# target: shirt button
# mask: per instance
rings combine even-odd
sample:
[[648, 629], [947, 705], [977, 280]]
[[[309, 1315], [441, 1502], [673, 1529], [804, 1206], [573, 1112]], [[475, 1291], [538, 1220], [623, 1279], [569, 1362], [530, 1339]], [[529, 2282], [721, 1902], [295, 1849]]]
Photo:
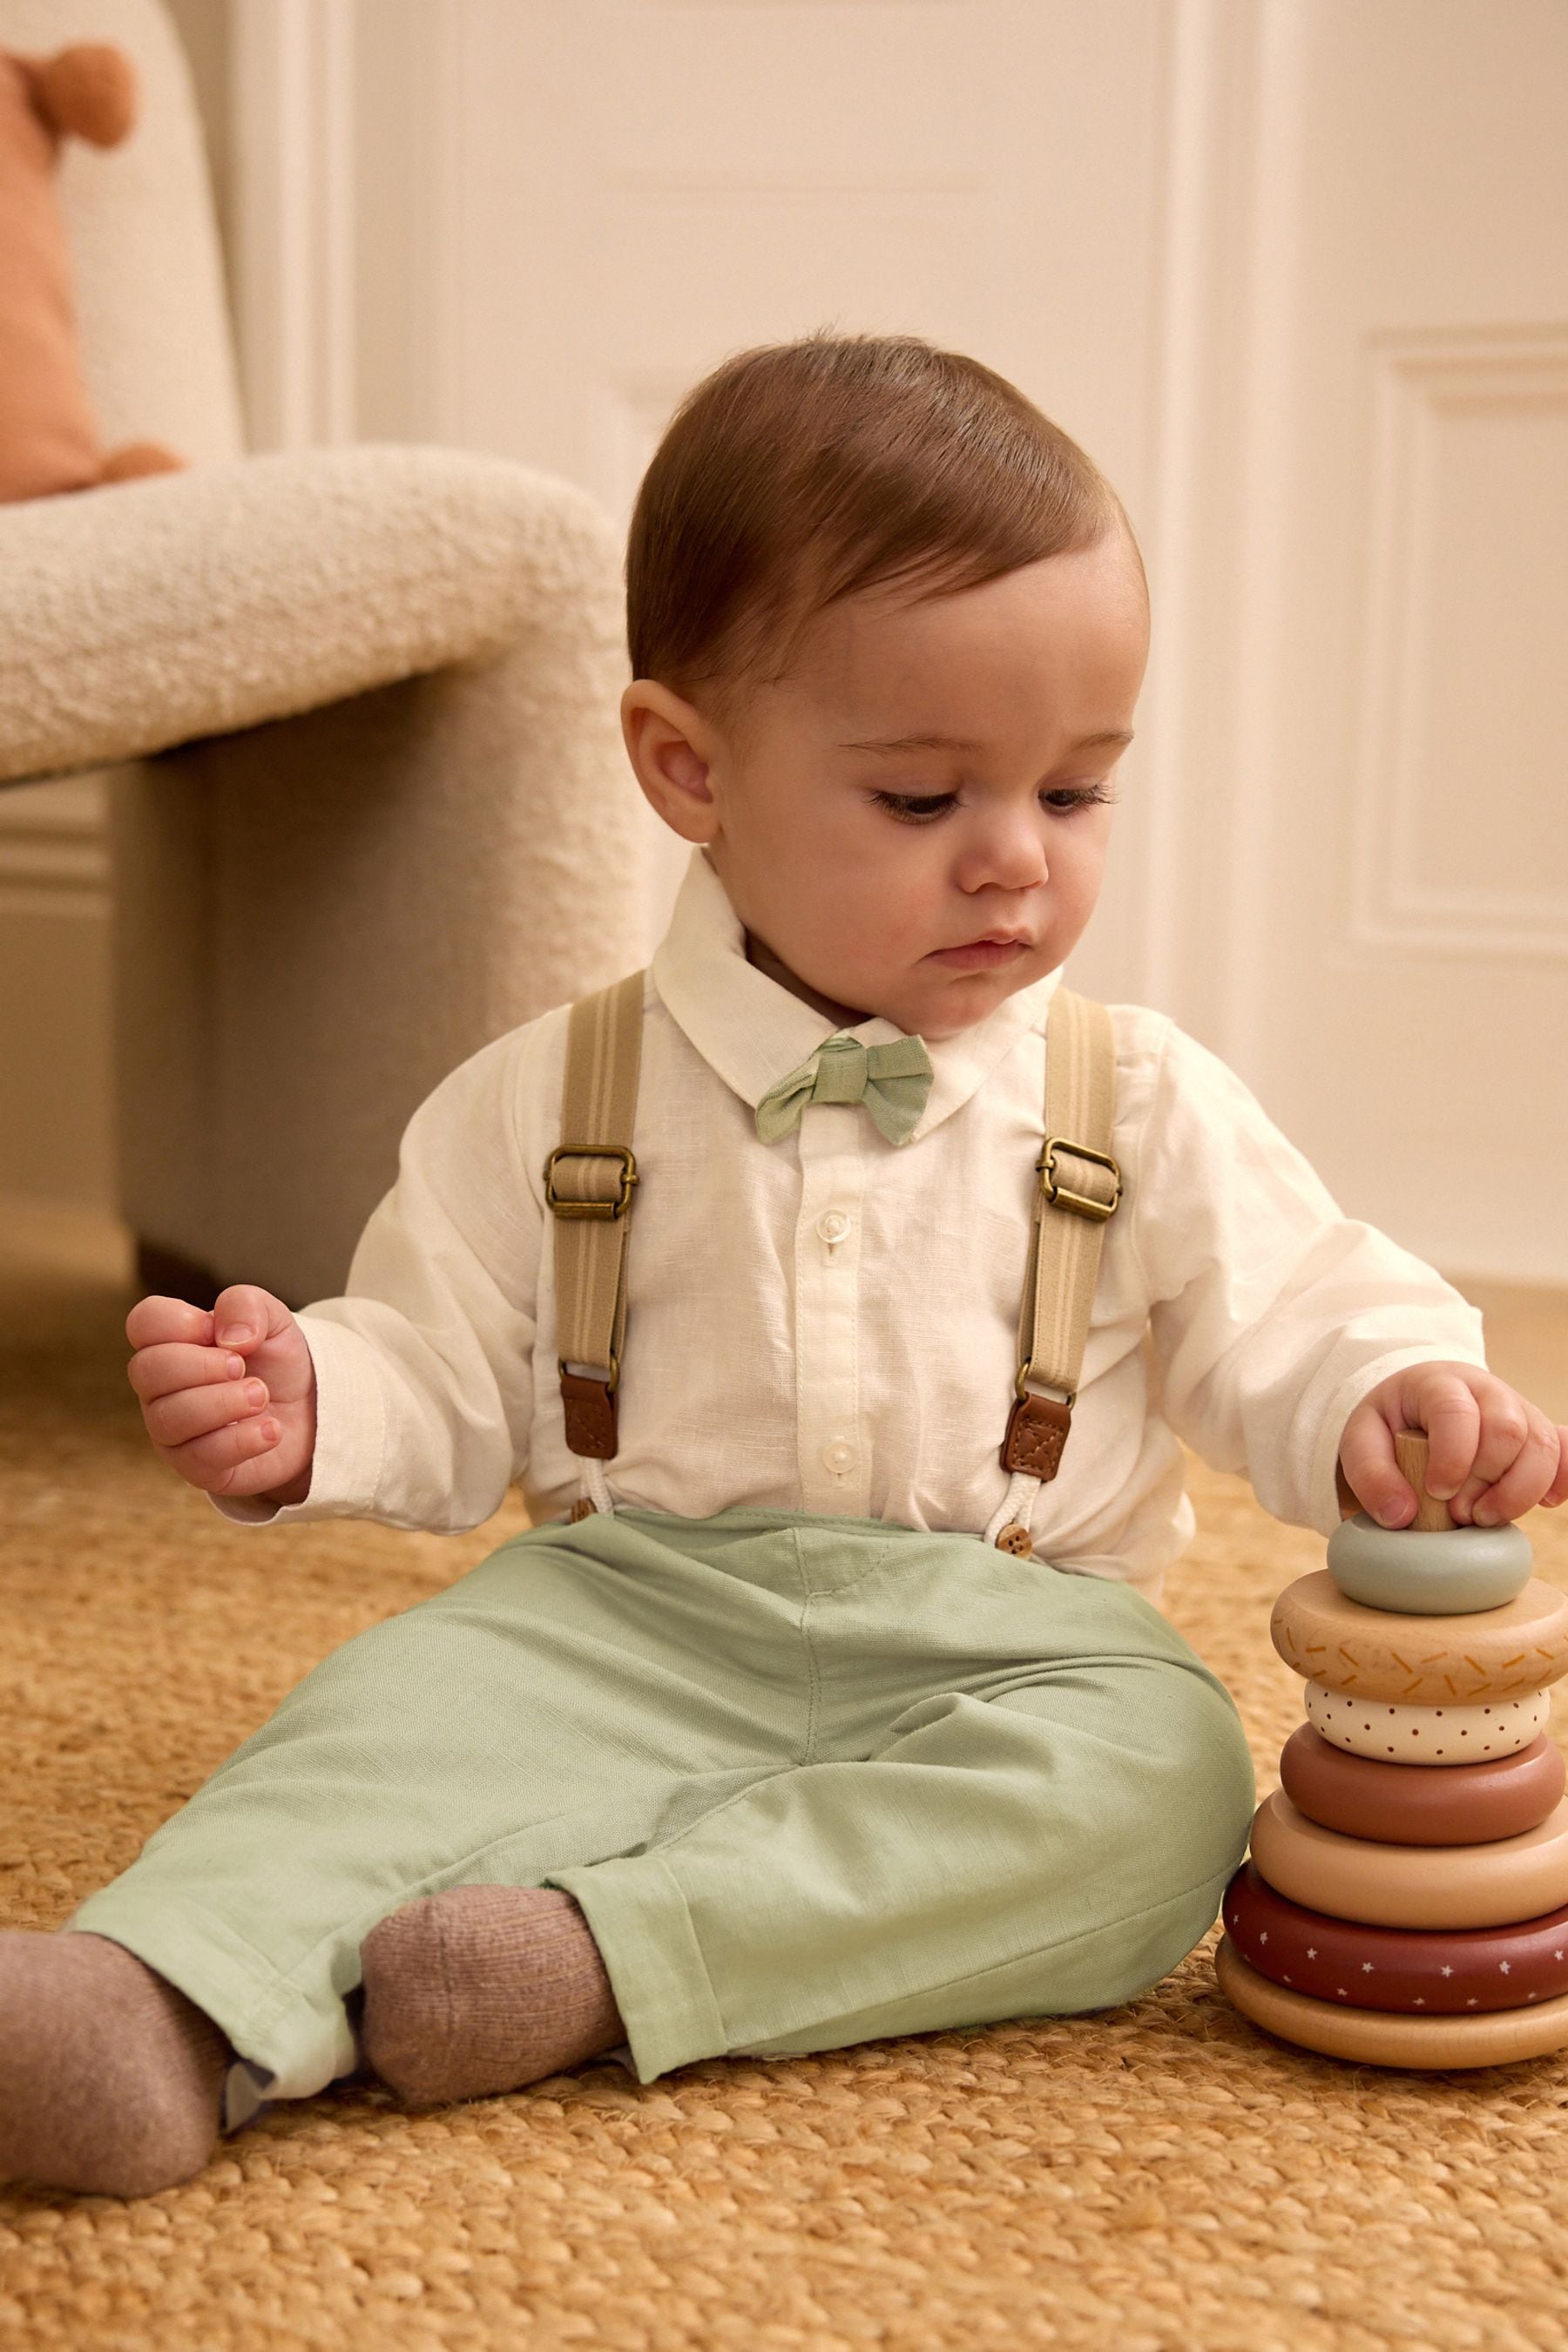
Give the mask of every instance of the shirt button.
[[816, 1229], [821, 1238], [831, 1244], [842, 1240], [849, 1231], [849, 1219], [841, 1210], [830, 1209], [823, 1213], [817, 1221]]
[[857, 1457], [854, 1446], [840, 1437], [829, 1444], [825, 1450], [823, 1458], [826, 1466], [834, 1472], [846, 1472], [853, 1467]]

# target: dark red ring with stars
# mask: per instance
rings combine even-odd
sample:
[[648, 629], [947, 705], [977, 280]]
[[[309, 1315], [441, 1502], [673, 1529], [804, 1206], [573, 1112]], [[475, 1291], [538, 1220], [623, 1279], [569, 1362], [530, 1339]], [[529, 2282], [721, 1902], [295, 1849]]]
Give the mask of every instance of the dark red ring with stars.
[[1568, 1906], [1514, 1924], [1475, 1929], [1407, 1929], [1363, 1925], [1300, 1906], [1273, 1889], [1249, 1857], [1229, 1880], [1222, 1903], [1223, 1924], [1238, 1953], [1258, 1973], [1293, 1990], [1339, 2005], [1403, 2013], [1465, 2013], [1522, 2007], [1568, 1992]]

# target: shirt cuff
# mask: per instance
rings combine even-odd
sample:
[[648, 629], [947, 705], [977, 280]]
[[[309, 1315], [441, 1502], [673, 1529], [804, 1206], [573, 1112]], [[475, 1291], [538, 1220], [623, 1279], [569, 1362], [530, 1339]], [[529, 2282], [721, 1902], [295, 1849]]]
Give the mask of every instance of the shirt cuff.
[[1311, 1526], [1321, 1535], [1330, 1537], [1342, 1522], [1336, 1474], [1341, 1444], [1348, 1420], [1357, 1405], [1381, 1382], [1406, 1367], [1424, 1362], [1461, 1362], [1489, 1370], [1483, 1350], [1470, 1350], [1462, 1344], [1439, 1347], [1430, 1343], [1404, 1347], [1372, 1360], [1346, 1377], [1331, 1400], [1323, 1417], [1310, 1479]]
[[385, 1449], [386, 1410], [376, 1350], [359, 1334], [324, 1315], [299, 1314], [296, 1318], [310, 1353], [316, 1379], [316, 1438], [310, 1490], [302, 1502], [284, 1507], [258, 1497], [207, 1496], [212, 1507], [233, 1526], [267, 1527], [333, 1517], [374, 1517]]

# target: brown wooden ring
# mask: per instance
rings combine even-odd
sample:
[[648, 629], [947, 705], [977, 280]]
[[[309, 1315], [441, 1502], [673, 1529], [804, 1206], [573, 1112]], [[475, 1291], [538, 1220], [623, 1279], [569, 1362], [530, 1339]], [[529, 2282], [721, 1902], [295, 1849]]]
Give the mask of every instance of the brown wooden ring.
[[1547, 2054], [1568, 2045], [1568, 1996], [1510, 2010], [1450, 2016], [1375, 2011], [1320, 2000], [1273, 1983], [1252, 1969], [1226, 1937], [1215, 1950], [1215, 1968], [1219, 1989], [1241, 2014], [1258, 2027], [1300, 2048], [1358, 2063], [1412, 2069], [1449, 2070], [1502, 2065]]
[[1543, 1822], [1563, 1799], [1568, 1775], [1561, 1751], [1543, 1732], [1516, 1755], [1436, 1771], [1349, 1752], [1333, 1746], [1309, 1722], [1300, 1725], [1280, 1751], [1279, 1774], [1286, 1793], [1300, 1812], [1322, 1826], [1353, 1837], [1415, 1845], [1451, 1845], [1487, 1842], [1523, 1832]]
[[1479, 1930], [1453, 1931], [1397, 1929], [1349, 1921], [1300, 1906], [1276, 1891], [1249, 1859], [1233, 1874], [1221, 1905], [1224, 1926], [1240, 1955], [1261, 1975], [1313, 1998], [1384, 2011], [1458, 2013], [1523, 2006], [1568, 1993], [1568, 1905], [1531, 1920]]
[[1379, 1927], [1450, 1931], [1511, 1925], [1538, 1917], [1568, 1904], [1568, 1801], [1559, 1806], [1545, 1822], [1514, 1838], [1458, 1847], [1426, 1847], [1356, 1839], [1322, 1827], [1300, 1815], [1281, 1788], [1258, 1805], [1251, 1827], [1251, 1857], [1274, 1890], [1309, 1909]]
[[1437, 1617], [1397, 1614], [1349, 1600], [1325, 1569], [1297, 1579], [1279, 1594], [1270, 1616], [1270, 1639], [1284, 1662], [1301, 1676], [1353, 1695], [1412, 1705], [1468, 1705], [1543, 1689], [1568, 1673], [1568, 1595], [1535, 1578], [1510, 1601], [1485, 1611]]

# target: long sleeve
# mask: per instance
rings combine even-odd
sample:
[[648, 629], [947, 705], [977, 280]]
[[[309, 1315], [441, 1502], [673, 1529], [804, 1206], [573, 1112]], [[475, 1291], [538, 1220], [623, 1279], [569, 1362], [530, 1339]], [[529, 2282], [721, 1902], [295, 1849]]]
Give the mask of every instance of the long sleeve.
[[208, 1498], [231, 1523], [270, 1526], [331, 1517], [357, 1517], [407, 1529], [460, 1533], [489, 1517], [527, 1461], [542, 1222], [538, 1198], [525, 1177], [517, 1109], [537, 1024], [496, 1039], [448, 1075], [413, 1115], [401, 1139], [397, 1179], [371, 1215], [353, 1255], [343, 1297], [314, 1302], [297, 1317], [310, 1349], [317, 1378], [317, 1438], [310, 1494], [300, 1504], [280, 1507], [252, 1498]]
[[1443, 1359], [1485, 1366], [1480, 1314], [1429, 1265], [1368, 1223], [1345, 1217], [1307, 1160], [1272, 1123], [1242, 1081], [1215, 1055], [1172, 1024], [1167, 1032], [1138, 1168], [1132, 1240], [1150, 1287], [1152, 1339], [1163, 1380], [1163, 1413], [1179, 1435], [1215, 1468], [1246, 1474], [1264, 1507], [1279, 1519], [1330, 1534], [1340, 1521], [1335, 1474], [1343, 1426], [1355, 1405], [1384, 1378], [1414, 1362]]

